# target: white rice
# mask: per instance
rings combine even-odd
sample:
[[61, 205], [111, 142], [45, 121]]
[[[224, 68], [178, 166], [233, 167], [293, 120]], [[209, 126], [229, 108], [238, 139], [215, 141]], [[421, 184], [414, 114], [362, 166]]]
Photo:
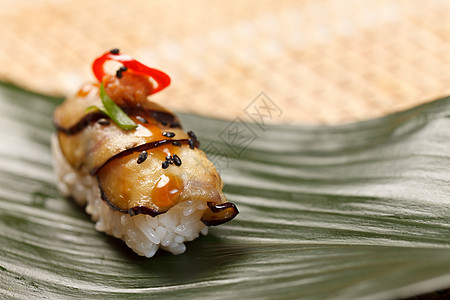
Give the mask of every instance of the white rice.
[[101, 199], [100, 192], [96, 178], [90, 175], [86, 169], [77, 171], [67, 162], [60, 149], [58, 140], [55, 135], [52, 140], [52, 149], [58, 188], [64, 196], [72, 196], [78, 204], [84, 206], [86, 211], [96, 223], [94, 228], [124, 241], [133, 251], [142, 256], [151, 257], [155, 255], [156, 251], [160, 248], [175, 254], [182, 254], [186, 249], [184, 242], [191, 241], [199, 237], [199, 233], [207, 235], [208, 229], [200, 220], [207, 207], [204, 201], [196, 200], [189, 200], [178, 204], [165, 213], [154, 217], [142, 214], [132, 216], [114, 210]]

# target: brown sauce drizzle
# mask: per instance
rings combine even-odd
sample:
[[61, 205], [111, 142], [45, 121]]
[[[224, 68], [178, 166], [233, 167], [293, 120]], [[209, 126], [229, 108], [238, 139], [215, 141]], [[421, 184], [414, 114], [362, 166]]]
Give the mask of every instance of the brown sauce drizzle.
[[224, 210], [232, 207], [237, 210], [237, 209], [233, 203], [228, 202], [217, 204], [216, 204], [213, 202], [207, 202], [208, 207], [210, 208], [212, 212], [220, 212]]
[[153, 217], [165, 213], [163, 212], [159, 212], [147, 207], [143, 206], [137, 206], [130, 209], [126, 210], [121, 209], [115, 205], [110, 201], [109, 200], [101, 187], [98, 177], [97, 178], [98, 184], [100, 191], [101, 197], [108, 205], [110, 207], [114, 210], [124, 213], [128, 213], [131, 217], [132, 216], [139, 214], [144, 214], [149, 215]]
[[[104, 166], [111, 161], [115, 159], [124, 157], [132, 154], [133, 153], [138, 152], [147, 151], [166, 144], [172, 144], [173, 141], [177, 141], [181, 144], [188, 144], [189, 139], [180, 139], [176, 140], [170, 139], [166, 139], [164, 140], [154, 141], [137, 146], [123, 151], [113, 156], [106, 161], [100, 166], [96, 168], [91, 171], [91, 174], [94, 175]], [[197, 142], [196, 147], [200, 146], [199, 145], [199, 142]]]
[[227, 222], [235, 218], [239, 212], [235, 204], [230, 202], [228, 202], [217, 204], [213, 202], [207, 201], [207, 205], [212, 212], [215, 213], [219, 213], [227, 209], [232, 209], [233, 211], [229, 216], [221, 219], [213, 219], [207, 220], [203, 218], [201, 220], [205, 225], [210, 226], [216, 226]]
[[127, 114], [131, 116], [135, 116], [142, 115], [155, 119], [156, 121], [160, 123], [164, 126], [168, 126], [171, 128], [182, 128], [181, 124], [176, 116], [169, 112], [160, 111], [152, 110], [145, 109], [141, 107], [122, 107], [123, 111]]
[[[122, 107], [125, 113], [130, 116], [140, 116], [144, 115], [154, 119], [163, 125], [172, 128], [182, 128], [176, 116], [168, 112], [157, 111], [153, 111], [145, 109], [141, 107]], [[54, 124], [57, 130], [62, 132], [68, 135], [73, 135], [78, 133], [91, 124], [96, 122], [100, 119], [104, 118], [108, 118], [106, 115], [100, 112], [94, 112], [87, 114], [79, 121], [74, 125], [68, 128], [61, 127], [58, 124]]]
[[68, 128], [64, 128], [55, 123], [54, 124], [57, 130], [62, 132], [66, 134], [67, 135], [73, 135], [78, 133], [91, 124], [94, 123], [103, 118], [109, 118], [100, 112], [94, 112], [86, 115], [77, 123], [74, 125]]

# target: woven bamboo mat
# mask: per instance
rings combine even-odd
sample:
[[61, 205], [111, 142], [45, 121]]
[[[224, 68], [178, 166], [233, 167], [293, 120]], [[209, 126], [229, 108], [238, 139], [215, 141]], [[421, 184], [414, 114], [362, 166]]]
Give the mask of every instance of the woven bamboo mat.
[[171, 109], [230, 119], [237, 117], [248, 120], [264, 114], [266, 122], [335, 124], [376, 117], [413, 106], [450, 93], [450, 10], [450, 1], [370, 0], [315, 0], [241, 1], [233, 0], [217, 2], [202, 0], [179, 1], [101, 0], [56, 1], [52, 0], [0, 0], [0, 66], [0, 80], [11, 82], [35, 91], [53, 95], [67, 95], [74, 92], [82, 82], [94, 79], [89, 68], [92, 60], [105, 51], [116, 47], [148, 65], [163, 70], [172, 76], [173, 81], [170, 88], [153, 96], [154, 100], [163, 103]]

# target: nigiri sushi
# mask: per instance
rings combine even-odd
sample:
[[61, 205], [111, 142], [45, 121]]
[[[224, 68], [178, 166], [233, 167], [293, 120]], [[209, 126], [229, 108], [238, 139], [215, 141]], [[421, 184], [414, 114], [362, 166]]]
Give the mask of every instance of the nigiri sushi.
[[[170, 77], [161, 71], [147, 67], [117, 49], [113, 49], [96, 59], [91, 67], [98, 82], [85, 83], [78, 92], [64, 101], [54, 112], [54, 123], [57, 130], [51, 143], [59, 191], [65, 196], [73, 197], [79, 205], [85, 205], [85, 209], [95, 223], [95, 229], [123, 240], [134, 251], [141, 256], [152, 257], [160, 247], [174, 254], [182, 254], [186, 249], [184, 242], [198, 238], [200, 233], [207, 234], [207, 226], [215, 226], [231, 220], [239, 213], [237, 207], [228, 201], [222, 191], [223, 183], [216, 169], [200, 149], [196, 135], [191, 131], [184, 131], [178, 118], [160, 105], [148, 99], [150, 95], [160, 91], [170, 84]], [[109, 60], [121, 65], [115, 74], [108, 74], [104, 67]]]

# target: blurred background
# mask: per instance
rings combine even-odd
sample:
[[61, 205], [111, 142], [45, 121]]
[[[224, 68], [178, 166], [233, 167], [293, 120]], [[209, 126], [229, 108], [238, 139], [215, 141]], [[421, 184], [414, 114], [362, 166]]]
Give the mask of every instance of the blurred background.
[[90, 67], [93, 60], [107, 50], [118, 48], [149, 66], [163, 70], [172, 77], [172, 86], [152, 98], [174, 110], [230, 119], [237, 117], [250, 120], [244, 109], [262, 93], [281, 111], [269, 121], [281, 123], [337, 124], [372, 118], [411, 107], [450, 94], [450, 19], [448, 15], [450, 1], [443, 0], [425, 1], [397, 0], [344, 0], [212, 1], [201, 0], [177, 1], [104, 0], [100, 1], [34, 0], [0, 0], [0, 80], [15, 84], [33, 91], [50, 95], [65, 96], [75, 92], [83, 82], [94, 79]]

